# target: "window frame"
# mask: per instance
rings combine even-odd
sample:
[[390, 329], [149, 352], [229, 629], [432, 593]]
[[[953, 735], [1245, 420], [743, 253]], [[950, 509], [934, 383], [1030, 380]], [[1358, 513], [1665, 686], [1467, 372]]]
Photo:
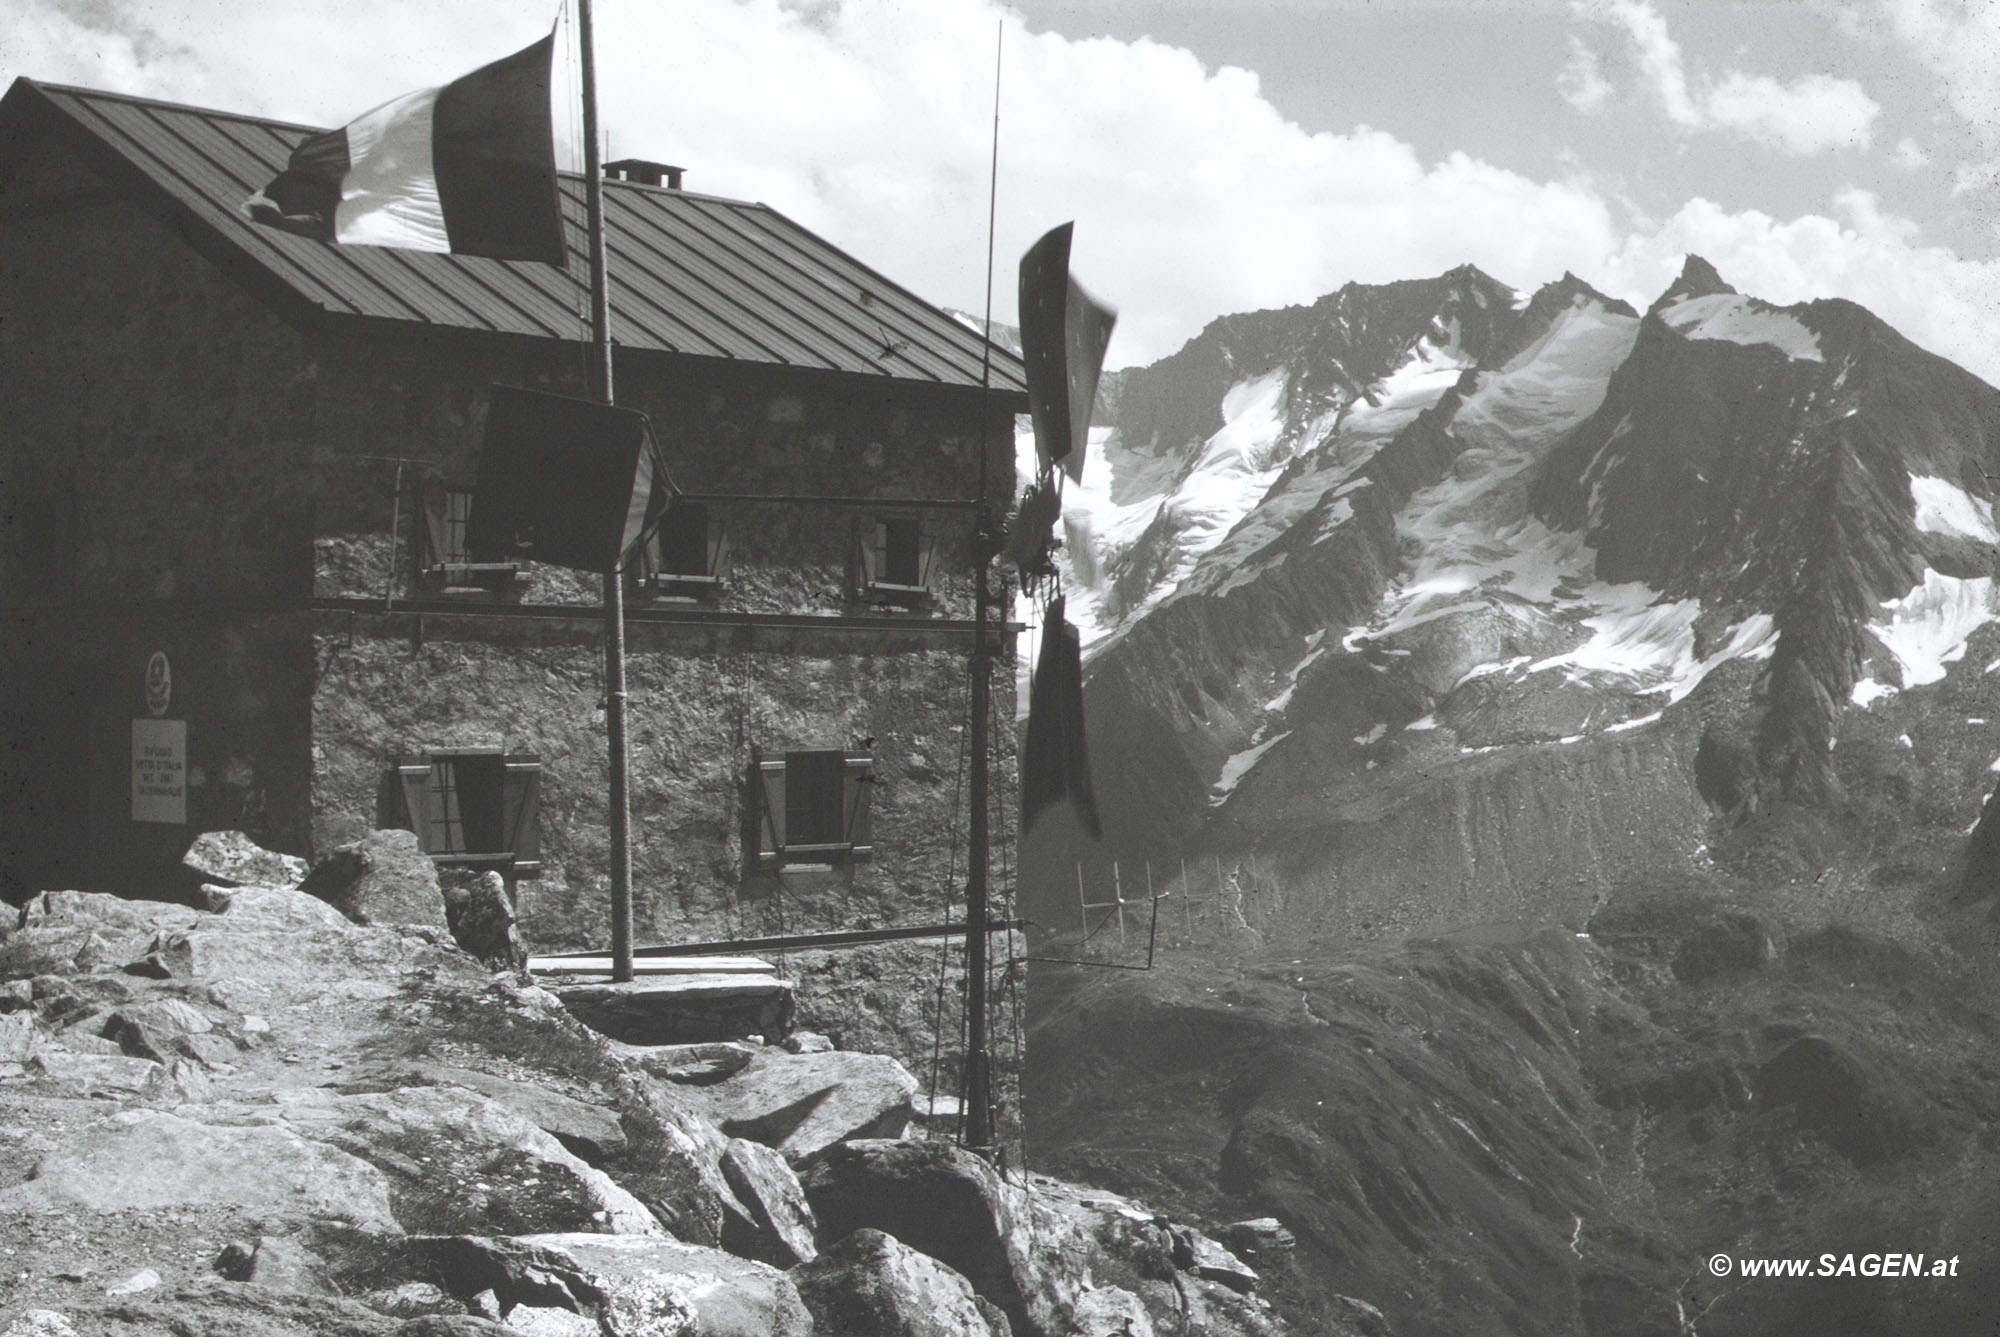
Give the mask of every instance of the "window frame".
[[[498, 748], [446, 748], [431, 749], [399, 757], [394, 765], [397, 825], [416, 834], [420, 849], [438, 865], [497, 870], [510, 878], [538, 878], [542, 871], [539, 843], [539, 796], [542, 768], [537, 754], [508, 752]], [[496, 849], [468, 849], [467, 826], [475, 824], [497, 834]], [[494, 773], [477, 786], [460, 767], [468, 762]], [[489, 807], [468, 816], [464, 808], [469, 800]]]
[[[748, 861], [755, 868], [769, 870], [797, 866], [835, 866], [872, 859], [874, 852], [871, 817], [874, 757], [867, 751], [822, 748], [790, 750], [772, 757], [753, 750], [751, 778], [756, 847]], [[787, 838], [792, 813], [797, 807], [796, 785], [809, 777], [815, 766], [824, 767], [830, 758], [840, 757], [839, 840], [792, 843]]]
[[424, 594], [440, 596], [486, 596], [504, 594], [515, 585], [523, 565], [518, 562], [473, 562], [465, 543], [465, 529], [475, 498], [475, 488], [434, 479], [422, 487], [410, 541], [417, 588]]
[[[640, 542], [627, 565], [628, 583], [634, 590], [649, 597], [712, 600], [718, 597], [728, 557], [728, 521], [719, 509], [707, 503], [676, 500], [659, 522]], [[662, 540], [678, 516], [689, 528], [696, 524], [703, 526], [703, 557], [701, 570], [668, 569], [666, 546]], [[692, 543], [691, 534], [682, 540]]]
[[[934, 598], [931, 587], [937, 544], [931, 524], [922, 512], [887, 510], [857, 521], [850, 550], [850, 595], [857, 601], [911, 608], [923, 606]], [[915, 582], [890, 580], [891, 572], [907, 563], [913, 570]]]

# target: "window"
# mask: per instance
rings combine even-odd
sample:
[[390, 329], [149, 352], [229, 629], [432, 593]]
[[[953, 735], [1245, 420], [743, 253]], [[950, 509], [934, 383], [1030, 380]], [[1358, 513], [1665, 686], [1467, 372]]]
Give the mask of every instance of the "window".
[[854, 560], [856, 597], [864, 601], [914, 607], [928, 600], [930, 571], [935, 546], [916, 515], [881, 516], [863, 524], [857, 537]]
[[712, 598], [717, 593], [727, 553], [727, 531], [723, 521], [704, 504], [676, 501], [665, 513], [658, 527], [639, 544], [627, 569], [635, 588], [648, 595], [675, 598]]
[[753, 792], [757, 810], [756, 866], [768, 868], [796, 864], [833, 864], [869, 858], [872, 854], [869, 817], [870, 795], [873, 786], [872, 759], [867, 753], [825, 749], [786, 752], [781, 759], [756, 759]]
[[421, 849], [439, 863], [493, 869], [514, 877], [538, 877], [541, 871], [538, 832], [540, 761], [532, 754], [509, 754], [494, 750], [453, 750], [436, 750], [400, 760], [396, 768], [400, 806], [397, 824], [416, 833]]
[[471, 489], [436, 486], [426, 490], [414, 540], [417, 546], [416, 561], [419, 591], [433, 595], [496, 594], [510, 589], [520, 571], [518, 562], [473, 563], [466, 544], [466, 526], [474, 498]]

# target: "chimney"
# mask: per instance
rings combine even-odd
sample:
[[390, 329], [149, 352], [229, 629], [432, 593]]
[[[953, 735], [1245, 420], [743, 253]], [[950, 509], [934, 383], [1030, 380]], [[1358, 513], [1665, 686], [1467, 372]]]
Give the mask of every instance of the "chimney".
[[603, 171], [607, 179], [620, 180], [657, 187], [664, 185], [667, 189], [680, 190], [684, 171], [682, 167], [635, 158], [627, 158], [603, 164]]

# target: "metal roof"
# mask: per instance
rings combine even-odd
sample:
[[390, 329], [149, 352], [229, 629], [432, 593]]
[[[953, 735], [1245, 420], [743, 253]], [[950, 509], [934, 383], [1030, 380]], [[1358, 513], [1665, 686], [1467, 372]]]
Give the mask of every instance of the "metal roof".
[[[974, 330], [765, 205], [615, 180], [604, 183], [614, 340], [625, 349], [969, 388], [982, 386], [983, 341]], [[547, 265], [356, 245], [331, 245], [252, 223], [238, 206], [284, 167], [293, 146], [316, 129], [241, 115], [23, 79], [8, 90], [0, 125], [12, 124], [33, 96], [119, 157], [222, 243], [321, 312], [449, 329], [584, 341], [588, 306], [584, 182], [577, 174], [559, 177], [570, 261], [564, 271]], [[1020, 358], [996, 343], [990, 353], [990, 387], [997, 392], [1025, 394], [1025, 375]]]

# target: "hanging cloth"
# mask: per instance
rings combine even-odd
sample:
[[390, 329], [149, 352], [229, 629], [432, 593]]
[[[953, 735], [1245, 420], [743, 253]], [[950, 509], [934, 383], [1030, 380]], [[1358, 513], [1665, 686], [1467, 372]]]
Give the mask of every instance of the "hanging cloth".
[[1031, 686], [1029, 715], [1021, 763], [1022, 821], [1024, 833], [1044, 810], [1067, 797], [1083, 827], [1095, 838], [1102, 835], [1091, 779], [1084, 724], [1079, 634], [1065, 619], [1065, 601], [1060, 595], [1047, 606], [1041, 648]]

